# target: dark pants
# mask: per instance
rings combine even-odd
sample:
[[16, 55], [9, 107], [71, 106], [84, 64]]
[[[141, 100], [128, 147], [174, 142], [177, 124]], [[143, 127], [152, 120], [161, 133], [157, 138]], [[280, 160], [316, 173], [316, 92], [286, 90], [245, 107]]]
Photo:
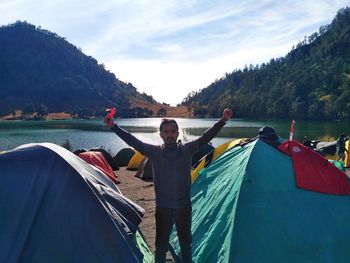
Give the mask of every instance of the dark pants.
[[191, 215], [192, 211], [191, 204], [189, 204], [184, 207], [174, 209], [170, 208], [166, 208], [156, 207], [156, 239], [155, 244], [156, 248], [155, 255], [155, 263], [161, 263], [166, 262], [166, 252], [168, 251], [169, 241], [170, 236], [173, 225], [175, 224], [181, 250], [181, 254], [182, 262], [192, 262], [192, 251], [191, 244], [192, 240], [191, 231]]

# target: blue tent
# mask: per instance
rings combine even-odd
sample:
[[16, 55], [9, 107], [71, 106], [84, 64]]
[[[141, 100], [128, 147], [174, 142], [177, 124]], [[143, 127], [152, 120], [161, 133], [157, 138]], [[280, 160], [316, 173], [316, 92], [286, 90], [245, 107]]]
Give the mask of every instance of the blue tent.
[[143, 209], [123, 196], [115, 184], [100, 171], [65, 149], [53, 144], [45, 143], [25, 145], [0, 155], [0, 262], [140, 262], [149, 260], [152, 255], [137, 231], [137, 227], [143, 215]]

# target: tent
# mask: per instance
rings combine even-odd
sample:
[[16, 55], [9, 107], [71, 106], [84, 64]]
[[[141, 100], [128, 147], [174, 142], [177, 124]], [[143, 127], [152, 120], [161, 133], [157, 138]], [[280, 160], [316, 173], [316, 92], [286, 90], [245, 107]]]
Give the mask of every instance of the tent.
[[93, 148], [89, 150], [83, 149], [79, 149], [73, 152], [74, 154], [78, 155], [85, 152], [98, 152], [97, 156], [103, 156], [102, 158], [107, 162], [108, 166], [110, 166], [113, 172], [114, 171], [119, 170], [119, 166], [117, 160], [114, 159], [110, 153], [103, 149], [99, 148]]
[[192, 167], [197, 167], [197, 164], [198, 166], [200, 160], [209, 153], [213, 151], [214, 149], [214, 147], [210, 144], [209, 143], [205, 145], [195, 153], [192, 157]]
[[340, 170], [344, 172], [346, 172], [346, 170], [344, 166], [344, 163], [340, 161], [334, 160], [330, 160], [332, 159], [328, 160], [330, 162]]
[[114, 159], [118, 162], [119, 166], [127, 166], [131, 158], [134, 156], [135, 152], [136, 151], [131, 148], [123, 148], [115, 155]]
[[61, 147], [50, 143], [24, 145], [0, 155], [0, 208], [1, 212], [0, 221], [0, 262], [152, 262], [152, 255], [137, 229], [143, 215], [143, 209], [123, 196], [115, 184], [99, 170], [94, 168], [72, 153]]
[[[192, 218], [193, 252], [193, 262], [348, 262], [350, 257], [350, 196], [326, 194], [297, 188], [292, 157], [258, 139], [243, 146], [229, 148], [219, 156], [206, 167], [202, 169], [193, 184], [191, 193], [193, 214]], [[175, 252], [179, 255], [179, 247], [177, 236], [173, 230], [170, 242]], [[311, 163], [319, 170], [322, 174], [322, 167], [317, 163]]]
[[[334, 160], [338, 160], [339, 157], [337, 153], [336, 146], [336, 142], [338, 141], [335, 141], [331, 142], [321, 142], [317, 144], [317, 148], [314, 150], [324, 156], [327, 159]], [[350, 155], [346, 152], [345, 153], [344, 167], [350, 167]], [[350, 151], [350, 140], [346, 140], [345, 145], [346, 150]]]
[[111, 168], [115, 171], [119, 169], [119, 165], [117, 161], [117, 160], [114, 159], [109, 152], [101, 148], [93, 148], [88, 151], [101, 152], [103, 156], [106, 160]]
[[345, 157], [344, 166], [346, 167], [350, 167], [350, 140], [347, 140], [345, 144], [345, 148], [346, 148], [348, 152], [345, 153]]
[[103, 159], [106, 161], [113, 171], [115, 171], [119, 169], [119, 165], [117, 161], [105, 150], [101, 148], [93, 148], [89, 150], [83, 149], [79, 149], [74, 151], [73, 153], [77, 155], [78, 155], [85, 152], [96, 152], [100, 153], [98, 154], [99, 156], [103, 155]]
[[333, 142], [319, 142], [315, 150], [317, 152], [323, 156], [328, 159], [336, 160], [338, 157], [336, 149], [336, 141], [331, 141]]
[[99, 151], [86, 151], [78, 154], [78, 156], [88, 163], [99, 169], [115, 183], [117, 184], [120, 183], [112, 168], [109, 164], [105, 158], [103, 153]]
[[138, 168], [137, 172], [135, 176], [140, 178], [141, 179], [145, 181], [153, 181], [153, 168], [152, 161], [147, 157], [145, 157]]
[[135, 153], [130, 160], [127, 166], [127, 170], [138, 170], [138, 168], [143, 160], [144, 160], [145, 156], [140, 153], [141, 152], [135, 151]]
[[243, 142], [247, 138], [242, 138], [240, 139], [234, 139], [227, 142], [221, 145], [214, 149], [205, 156], [197, 163], [195, 167], [192, 168], [191, 177], [192, 182], [194, 182], [197, 178], [199, 173], [203, 168], [207, 166], [213, 161], [218, 158], [221, 154], [229, 149], [238, 145]]

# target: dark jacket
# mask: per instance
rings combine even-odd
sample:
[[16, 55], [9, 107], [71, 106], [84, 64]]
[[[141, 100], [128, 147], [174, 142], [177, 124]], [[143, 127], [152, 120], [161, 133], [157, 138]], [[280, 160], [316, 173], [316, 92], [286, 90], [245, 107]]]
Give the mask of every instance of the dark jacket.
[[184, 144], [178, 143], [172, 147], [169, 147], [165, 145], [154, 145], [143, 142], [128, 132], [116, 125], [112, 129], [117, 135], [129, 145], [133, 147], [138, 151], [152, 160], [153, 168], [153, 176], [156, 199], [156, 206], [167, 208], [178, 208], [183, 207], [190, 202], [191, 178], [191, 169], [192, 155], [216, 136], [219, 131], [225, 124], [224, 120], [220, 120], [210, 128], [200, 137], [194, 140]]

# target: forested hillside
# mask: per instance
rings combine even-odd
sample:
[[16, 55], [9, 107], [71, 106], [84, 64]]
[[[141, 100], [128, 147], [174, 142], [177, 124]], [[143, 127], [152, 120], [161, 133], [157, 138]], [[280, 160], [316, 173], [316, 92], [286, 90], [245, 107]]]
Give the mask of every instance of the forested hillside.
[[152, 97], [145, 94], [140, 94], [132, 84], [128, 84], [118, 80], [114, 74], [106, 70], [103, 64], [99, 64], [93, 57], [83, 54], [81, 50], [56, 34], [25, 22], [17, 22], [0, 28], [0, 115], [10, 114], [15, 110], [21, 110], [28, 115], [36, 111], [40, 117], [50, 112], [60, 112], [64, 111], [80, 117], [102, 115], [106, 107], [116, 106], [120, 114], [125, 117], [138, 116], [148, 116], [153, 114], [145, 109], [137, 109], [130, 107], [130, 99], [135, 98], [151, 103], [155, 102]]
[[310, 119], [341, 119], [350, 117], [350, 7], [339, 10], [331, 24], [323, 26], [316, 32], [307, 37], [289, 52], [285, 57], [271, 59], [268, 63], [248, 66], [242, 70], [237, 70], [216, 81], [206, 88], [197, 92], [191, 92], [181, 104], [192, 108], [196, 116], [204, 116], [219, 117], [224, 107], [232, 107], [235, 111], [235, 117], [256, 118], [287, 118]]

